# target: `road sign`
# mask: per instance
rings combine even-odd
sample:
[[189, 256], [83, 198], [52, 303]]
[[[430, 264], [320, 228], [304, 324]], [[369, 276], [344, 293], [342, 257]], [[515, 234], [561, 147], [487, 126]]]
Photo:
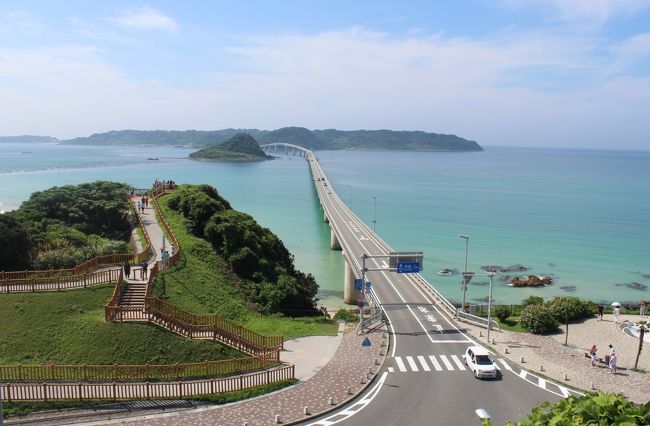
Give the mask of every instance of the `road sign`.
[[371, 342], [367, 336], [362, 343], [362, 347], [366, 348], [370, 348], [372, 346]]
[[365, 286], [365, 290], [367, 291], [371, 290], [372, 285], [371, 282], [366, 282]]
[[420, 265], [419, 270], [422, 271], [423, 269], [423, 252], [390, 252], [388, 256], [389, 258], [389, 269], [397, 268], [397, 264], [404, 262], [408, 263], [415, 262]]
[[354, 283], [354, 287], [355, 291], [359, 291], [362, 290], [362, 280], [360, 279], [355, 279]]
[[358, 299], [358, 307], [362, 309], [364, 308], [365, 304], [364, 299]]
[[475, 274], [474, 272], [462, 272], [464, 284], [465, 285], [469, 284], [469, 283]]
[[397, 272], [400, 273], [418, 273], [420, 270], [420, 263], [416, 262], [398, 262], [396, 268], [397, 266]]

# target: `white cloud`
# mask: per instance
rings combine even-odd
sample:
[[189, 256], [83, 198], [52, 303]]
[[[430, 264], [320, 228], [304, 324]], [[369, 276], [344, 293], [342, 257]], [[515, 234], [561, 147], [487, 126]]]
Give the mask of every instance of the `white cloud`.
[[121, 26], [139, 29], [151, 29], [169, 31], [176, 31], [177, 25], [175, 20], [159, 11], [148, 6], [138, 8], [133, 8], [125, 10], [117, 17], [109, 18], [109, 21]]
[[[622, 44], [604, 44], [602, 39], [570, 38], [538, 33], [518, 34], [487, 40], [417, 36], [395, 37], [358, 28], [310, 35], [256, 37], [238, 41], [238, 46], [216, 51], [233, 71], [200, 70], [211, 75], [204, 87], [192, 90], [134, 79], [104, 61], [101, 50], [84, 46], [67, 46], [37, 50], [0, 49], [0, 110], [5, 134], [37, 133], [68, 137], [115, 129], [211, 129], [227, 127], [277, 128], [288, 125], [300, 125], [312, 128], [365, 128], [414, 129], [457, 134], [487, 144], [610, 147], [620, 139], [630, 148], [646, 148], [650, 126], [644, 114], [650, 101], [650, 76], [626, 77], [625, 68], [646, 51], [647, 39], [643, 35]], [[537, 79], [553, 81], [575, 76], [574, 82], [556, 90], [542, 90], [523, 73], [541, 70]], [[604, 48], [611, 52], [605, 59], [598, 54]], [[186, 78], [197, 80], [204, 75], [188, 74]]]

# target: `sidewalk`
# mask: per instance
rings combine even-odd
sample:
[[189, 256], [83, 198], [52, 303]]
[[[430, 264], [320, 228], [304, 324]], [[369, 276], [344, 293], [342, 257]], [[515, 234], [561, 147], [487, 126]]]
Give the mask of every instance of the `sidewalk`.
[[[586, 392], [594, 389], [612, 393], [623, 393], [636, 403], [646, 403], [650, 398], [650, 373], [642, 373], [631, 371], [634, 365], [639, 341], [619, 332], [612, 315], [605, 315], [604, 321], [590, 319], [578, 324], [569, 324], [568, 346], [564, 346], [564, 325], [561, 332], [545, 336], [505, 331], [492, 331], [493, 344], [487, 342], [485, 329], [464, 323], [458, 323], [460, 327], [473, 336], [477, 341], [490, 347], [501, 357], [506, 358], [535, 374], [546, 376], [562, 384], [570, 386]], [[608, 345], [612, 344], [617, 352], [619, 372], [613, 375], [604, 363], [592, 368], [590, 360], [583, 355], [593, 343], [597, 345], [599, 356], [603, 358], [608, 354]], [[647, 341], [639, 359], [639, 367], [650, 372], [650, 348]], [[621, 315], [621, 320], [637, 320], [639, 316]]]
[[[282, 425], [302, 422], [332, 410], [357, 396], [374, 378], [380, 367], [373, 364], [376, 357], [382, 364], [386, 355], [379, 355], [380, 351], [385, 354], [389, 347], [381, 345], [386, 330], [384, 326], [360, 337], [356, 333], [356, 324], [345, 325], [345, 327], [331, 343], [340, 342], [334, 354], [322, 368], [317, 367], [324, 361], [326, 348], [319, 347], [317, 351], [311, 351], [310, 363], [319, 371], [307, 380], [289, 388], [263, 396], [231, 404], [196, 409], [191, 412], [174, 413], [87, 424], [107, 424], [124, 423], [142, 425], [223, 425], [227, 424], [240, 425], [276, 425], [276, 415], [280, 415]], [[372, 374], [361, 384], [361, 378], [366, 376], [367, 361], [371, 363]], [[362, 343], [367, 336], [370, 340], [372, 345], [370, 349], [363, 348]], [[309, 414], [305, 415], [305, 407]]]

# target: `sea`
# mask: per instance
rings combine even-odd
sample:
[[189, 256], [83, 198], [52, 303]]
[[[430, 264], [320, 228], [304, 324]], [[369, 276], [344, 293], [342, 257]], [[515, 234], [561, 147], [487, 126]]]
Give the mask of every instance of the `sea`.
[[[577, 296], [600, 302], [636, 303], [650, 295], [650, 152], [577, 150], [536, 148], [486, 147], [485, 151], [452, 153], [397, 151], [320, 151], [316, 153], [337, 193], [359, 217], [397, 251], [424, 251], [424, 277], [453, 302], [461, 299], [461, 272], [465, 269], [466, 247], [468, 256], [468, 270], [476, 272], [467, 291], [468, 303], [485, 304], [490, 286], [484, 267], [495, 264], [503, 269], [493, 280], [494, 303], [515, 304], [529, 296]], [[343, 259], [340, 252], [329, 250], [329, 226], [325, 224], [307, 164], [302, 157], [280, 155], [277, 160], [251, 163], [223, 163], [188, 160], [191, 149], [172, 147], [88, 146], [32, 143], [0, 143], [0, 211], [15, 209], [33, 193], [55, 186], [103, 180], [121, 181], [137, 187], [149, 187], [155, 179], [187, 183], [210, 183], [237, 209], [248, 213], [279, 236], [294, 255], [297, 268], [314, 275], [320, 285], [319, 302], [330, 309], [343, 307]], [[534, 275], [552, 277], [552, 285], [540, 288], [515, 288], [506, 284], [509, 276]], [[438, 275], [444, 268], [453, 271], [449, 276]], [[458, 234], [468, 235], [467, 244]]]

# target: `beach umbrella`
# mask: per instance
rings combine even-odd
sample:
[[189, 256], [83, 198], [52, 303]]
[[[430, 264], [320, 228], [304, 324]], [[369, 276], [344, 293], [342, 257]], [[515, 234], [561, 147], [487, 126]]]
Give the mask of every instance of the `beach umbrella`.
[[622, 305], [618, 302], [614, 302], [610, 305], [612, 306], [615, 307], [619, 307]]

